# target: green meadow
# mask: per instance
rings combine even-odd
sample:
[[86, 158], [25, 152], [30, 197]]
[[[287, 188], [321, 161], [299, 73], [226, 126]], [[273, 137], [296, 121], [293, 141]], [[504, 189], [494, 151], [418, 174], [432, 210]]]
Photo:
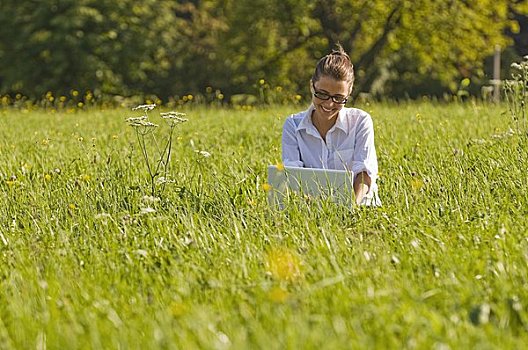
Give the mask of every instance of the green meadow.
[[[528, 138], [509, 130], [513, 127], [506, 106], [472, 102], [444, 104], [424, 102], [364, 104], [359, 106], [373, 115], [380, 172], [381, 208], [341, 207], [329, 202], [294, 200], [281, 212], [268, 207], [266, 189], [266, 165], [279, 163], [281, 129], [285, 117], [304, 108], [298, 105], [243, 110], [201, 107], [185, 108], [189, 121], [176, 127], [170, 166], [171, 179], [161, 197], [150, 196], [147, 170], [133, 129], [124, 120], [139, 114], [125, 109], [93, 110], [74, 112], [0, 109], [0, 349], [341, 349], [520, 349], [528, 343]], [[156, 122], [158, 109], [149, 115]]]

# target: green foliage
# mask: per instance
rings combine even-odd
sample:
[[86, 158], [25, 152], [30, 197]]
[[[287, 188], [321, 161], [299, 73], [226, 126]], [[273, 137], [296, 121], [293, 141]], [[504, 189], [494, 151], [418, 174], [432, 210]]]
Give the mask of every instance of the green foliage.
[[116, 2], [108, 1], [81, 0], [25, 2], [6, 0], [2, 4], [0, 36], [6, 39], [0, 66], [3, 90], [24, 92], [32, 96], [38, 96], [50, 91], [60, 94], [65, 94], [71, 89], [95, 88], [101, 93], [114, 94], [147, 91], [154, 89], [153, 77], [168, 71], [169, 59], [166, 49], [174, 40], [174, 33], [164, 31], [174, 25], [171, 14], [173, 7], [172, 2], [144, 1], [139, 5], [136, 1], [128, 0]]
[[309, 79], [317, 59], [328, 52], [339, 41], [350, 54], [356, 66], [357, 74], [355, 94], [366, 92], [383, 95], [404, 95], [412, 88], [420, 95], [424, 89], [456, 92], [457, 83], [463, 78], [484, 78], [482, 63], [496, 45], [507, 46], [512, 42], [504, 33], [519, 32], [519, 23], [510, 17], [528, 15], [525, 3], [493, 0], [439, 2], [402, 0], [395, 1], [307, 0], [298, 1], [260, 0], [142, 1], [78, 0], [26, 2], [3, 0], [0, 16], [0, 94], [19, 93], [38, 99], [49, 91], [61, 96], [72, 90], [91, 90], [97, 95], [129, 95], [145, 93], [163, 99], [202, 94], [209, 88], [226, 97], [243, 94], [258, 96], [260, 86], [256, 83], [262, 79], [293, 94], [307, 95]]

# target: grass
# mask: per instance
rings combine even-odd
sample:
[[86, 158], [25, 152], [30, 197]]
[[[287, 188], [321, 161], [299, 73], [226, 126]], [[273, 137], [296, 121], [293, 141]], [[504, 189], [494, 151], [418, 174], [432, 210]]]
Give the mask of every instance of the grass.
[[[288, 106], [249, 111], [197, 108], [187, 110], [189, 122], [178, 126], [171, 167], [177, 182], [167, 189], [161, 202], [148, 198], [148, 177], [131, 128], [123, 120], [131, 114], [126, 109], [69, 113], [1, 111], [0, 151], [3, 156], [0, 171], [0, 218], [0, 348], [129, 348], [133, 349], [178, 348], [521, 348], [528, 340], [527, 230], [528, 200], [528, 151], [526, 138], [508, 134], [509, 121], [505, 106], [469, 104], [436, 105], [431, 103], [362, 105], [374, 116], [383, 208], [346, 210], [335, 206], [295, 203], [280, 213], [269, 209], [262, 186], [266, 178], [266, 165], [279, 162], [281, 126], [285, 117], [300, 108]], [[201, 150], [212, 154], [203, 158]]]

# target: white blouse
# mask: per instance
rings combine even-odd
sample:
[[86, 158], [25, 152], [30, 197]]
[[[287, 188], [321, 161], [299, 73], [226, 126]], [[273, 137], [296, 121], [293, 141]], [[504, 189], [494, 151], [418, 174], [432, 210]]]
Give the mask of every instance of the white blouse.
[[372, 117], [366, 112], [356, 108], [342, 108], [334, 126], [326, 133], [326, 143], [313, 124], [311, 116], [314, 109], [313, 104], [308, 110], [289, 116], [284, 123], [282, 138], [282, 160], [284, 165], [300, 167], [347, 170], [357, 174], [366, 171], [372, 181], [371, 188], [365, 199], [367, 204], [374, 200], [373, 205], [381, 205], [377, 193], [376, 181], [378, 172], [378, 166], [374, 140], [374, 131]]

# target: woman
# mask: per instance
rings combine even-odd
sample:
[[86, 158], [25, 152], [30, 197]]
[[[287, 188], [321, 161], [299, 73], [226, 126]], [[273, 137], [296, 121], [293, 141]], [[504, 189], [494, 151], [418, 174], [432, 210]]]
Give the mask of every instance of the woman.
[[378, 167], [374, 141], [374, 130], [371, 116], [363, 110], [344, 107], [352, 90], [354, 79], [353, 66], [348, 56], [339, 44], [335, 50], [319, 60], [310, 82], [310, 87], [312, 95], [312, 104], [308, 110], [289, 116], [283, 126], [282, 145], [282, 159], [284, 165], [310, 168], [343, 169], [353, 172], [354, 178], [353, 185], [357, 204], [381, 206], [377, 193], [376, 179], [378, 171]]

